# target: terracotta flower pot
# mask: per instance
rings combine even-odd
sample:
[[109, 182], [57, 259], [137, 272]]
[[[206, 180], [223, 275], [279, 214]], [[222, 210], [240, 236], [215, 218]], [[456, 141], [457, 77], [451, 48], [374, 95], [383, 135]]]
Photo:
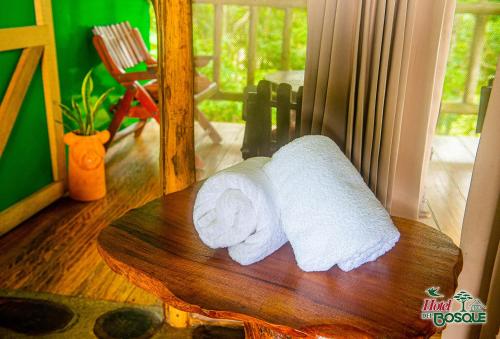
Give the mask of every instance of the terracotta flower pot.
[[69, 169], [68, 178], [69, 194], [71, 198], [81, 201], [91, 201], [103, 198], [106, 194], [106, 186], [104, 160], [105, 150], [103, 144], [107, 142], [109, 138], [109, 132], [105, 130], [90, 136], [81, 136], [72, 132], [65, 134], [64, 141], [69, 147]]

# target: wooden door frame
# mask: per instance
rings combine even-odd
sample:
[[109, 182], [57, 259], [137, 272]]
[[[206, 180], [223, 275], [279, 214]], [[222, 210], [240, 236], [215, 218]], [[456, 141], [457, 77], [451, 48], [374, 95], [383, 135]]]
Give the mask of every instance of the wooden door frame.
[[[19, 49], [23, 49], [21, 56], [5, 95], [0, 105], [0, 119], [5, 122], [0, 131], [0, 158], [5, 147], [35, 70], [41, 62], [41, 67], [51, 161], [53, 182], [20, 201], [0, 212], [0, 236], [53, 202], [63, 195], [66, 189], [66, 168], [65, 149], [63, 141], [63, 127], [61, 123], [62, 119], [61, 111], [58, 105], [60, 101], [60, 91], [51, 0], [34, 0], [34, 6], [36, 21], [36, 25], [21, 27], [0, 29], [0, 52]], [[26, 90], [19, 90], [20, 86]]]

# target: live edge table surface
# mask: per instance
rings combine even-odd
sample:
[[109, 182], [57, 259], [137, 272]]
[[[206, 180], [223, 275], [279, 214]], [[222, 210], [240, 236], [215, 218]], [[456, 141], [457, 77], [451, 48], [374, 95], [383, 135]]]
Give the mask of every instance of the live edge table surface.
[[344, 272], [335, 267], [328, 271], [307, 273], [300, 270], [296, 264], [291, 246], [287, 244], [264, 260], [250, 266], [242, 266], [230, 259], [226, 249], [213, 250], [202, 243], [193, 227], [192, 214], [194, 201], [200, 183], [189, 188], [153, 201], [138, 209], [133, 210], [103, 230], [98, 239], [99, 251], [109, 266], [117, 273], [122, 274], [139, 287], [158, 296], [166, 303], [180, 310], [197, 313], [214, 318], [241, 320], [248, 324], [255, 324], [272, 332], [294, 336], [308, 335], [375, 337], [428, 337], [436, 331], [430, 320], [420, 320], [420, 312], [427, 287], [440, 286], [440, 292], [448, 298], [453, 295], [462, 265], [461, 251], [447, 236], [432, 228], [420, 223], [399, 218], [393, 218], [401, 234], [400, 240], [391, 251], [376, 260], [349, 272]]

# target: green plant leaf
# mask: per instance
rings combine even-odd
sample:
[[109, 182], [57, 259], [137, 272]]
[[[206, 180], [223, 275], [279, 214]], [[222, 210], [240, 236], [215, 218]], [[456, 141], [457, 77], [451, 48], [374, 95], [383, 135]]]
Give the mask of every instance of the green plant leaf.
[[65, 107], [61, 106], [62, 111], [65, 116], [72, 121], [74, 121], [79, 126], [80, 126], [80, 122], [78, 118], [76, 116], [73, 111], [71, 111], [68, 107], [64, 106]]
[[76, 122], [78, 122], [78, 120], [75, 115], [73, 111], [68, 107], [63, 104], [59, 104], [60, 107], [64, 115], [68, 117], [70, 119]]
[[55, 120], [56, 123], [62, 124], [65, 130], [70, 131], [73, 129], [73, 126], [70, 125], [63, 121], [59, 120]]
[[80, 129], [79, 133], [82, 135], [88, 135], [87, 132], [87, 125], [85, 120], [84, 122], [84, 116], [83, 118], [82, 112], [76, 101], [73, 96], [72, 101], [72, 106], [74, 110], [76, 115], [80, 118]]
[[114, 89], [115, 88], [110, 88], [99, 97], [95, 103], [92, 108], [92, 112], [94, 116], [97, 111], [104, 102], [109, 95]]
[[83, 126], [82, 123], [81, 117], [73, 110], [70, 109], [70, 108], [63, 104], [59, 104], [59, 105], [61, 108], [64, 115], [76, 123], [79, 130], [81, 131]]
[[61, 103], [60, 105], [59, 103], [60, 108], [62, 109], [64, 113], [69, 115], [75, 119], [79, 120], [80, 117], [76, 115], [76, 113], [72, 109], [65, 105]]
[[89, 77], [88, 86], [88, 88], [86, 92], [87, 98], [86, 96], [85, 100], [87, 104], [87, 110], [86, 114], [90, 117], [89, 122], [90, 129], [89, 133], [94, 135], [95, 131], [94, 120], [94, 115], [91, 108], [91, 95], [93, 91], [94, 86], [92, 77]]
[[92, 134], [95, 133], [95, 116], [97, 112], [110, 93], [114, 90], [114, 88], [110, 88], [112, 89], [109, 89], [104, 93], [96, 100], [89, 113], [90, 113], [91, 117], [92, 125]]
[[83, 110], [85, 114], [86, 128], [86, 135], [88, 133], [92, 134], [94, 129], [93, 122], [90, 105], [90, 97], [93, 90], [93, 81], [91, 75], [93, 70], [91, 69], [86, 75], [83, 81], [81, 91], [82, 98]]
[[89, 99], [93, 90], [93, 81], [91, 76], [93, 69], [91, 69], [85, 76], [82, 84], [81, 91], [83, 107], [86, 113], [89, 111]]
[[96, 98], [91, 95], [93, 91], [94, 87], [92, 76], [92, 68], [86, 75], [82, 83], [81, 92], [81, 103], [78, 95], [71, 98], [71, 108], [62, 104], [60, 106], [63, 112], [70, 120], [78, 125], [78, 134], [86, 136], [95, 134], [95, 119], [97, 113], [114, 88], [109, 89]]

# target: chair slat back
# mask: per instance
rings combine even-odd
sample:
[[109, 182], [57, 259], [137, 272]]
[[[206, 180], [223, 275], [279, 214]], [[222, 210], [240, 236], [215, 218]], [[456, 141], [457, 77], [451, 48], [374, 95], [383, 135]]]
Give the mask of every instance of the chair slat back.
[[133, 67], [142, 62], [151, 63], [156, 62], [149, 54], [139, 31], [131, 27], [129, 22], [122, 23], [104, 26], [95, 26], [93, 30], [93, 35], [100, 40], [99, 43], [105, 48], [107, 53], [100, 53], [102, 59], [108, 59], [103, 61], [110, 66], [112, 74], [118, 72], [124, 73], [126, 69]]

